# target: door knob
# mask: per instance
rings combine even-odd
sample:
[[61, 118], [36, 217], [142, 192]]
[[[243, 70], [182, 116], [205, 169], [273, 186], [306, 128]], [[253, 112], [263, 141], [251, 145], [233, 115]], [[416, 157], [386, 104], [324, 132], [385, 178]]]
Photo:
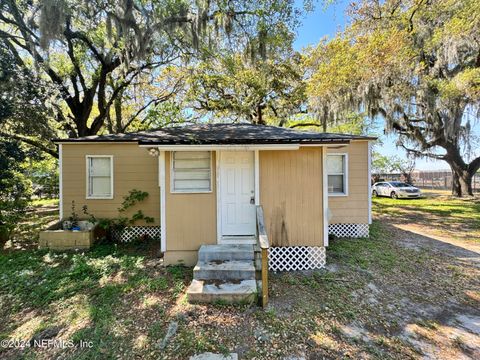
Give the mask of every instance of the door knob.
[[250, 204], [255, 204], [255, 198], [252, 196], [250, 200]]

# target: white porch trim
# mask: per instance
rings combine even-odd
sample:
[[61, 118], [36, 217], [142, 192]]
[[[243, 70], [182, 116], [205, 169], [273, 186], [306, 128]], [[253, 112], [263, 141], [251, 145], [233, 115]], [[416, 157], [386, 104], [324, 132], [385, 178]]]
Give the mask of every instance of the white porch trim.
[[329, 235], [328, 226], [329, 219], [328, 214], [329, 209], [328, 206], [328, 196], [329, 198], [328, 189], [328, 175], [326, 167], [327, 165], [327, 149], [323, 147], [322, 152], [322, 173], [323, 177], [322, 181], [323, 187], [322, 195], [323, 199], [323, 220], [324, 226], [323, 233], [324, 245], [326, 248], [329, 244], [329, 240], [328, 235]]
[[216, 169], [215, 173], [216, 175], [216, 211], [217, 217], [216, 215], [217, 229], [217, 244], [220, 244], [222, 239], [221, 213], [221, 199], [220, 170], [220, 161], [221, 151], [217, 150], [215, 151], [216, 157], [215, 155], [216, 165], [215, 163]]
[[165, 151], [161, 151], [158, 158], [159, 174], [160, 200], [160, 228], [161, 248], [161, 252], [165, 253], [166, 249], [166, 192], [165, 194], [166, 189], [165, 168], [166, 164], [165, 163]]
[[254, 153], [254, 173], [255, 181], [254, 179], [255, 191], [254, 195], [255, 197], [255, 205], [260, 205], [260, 173], [259, 154], [259, 150], [255, 150]]

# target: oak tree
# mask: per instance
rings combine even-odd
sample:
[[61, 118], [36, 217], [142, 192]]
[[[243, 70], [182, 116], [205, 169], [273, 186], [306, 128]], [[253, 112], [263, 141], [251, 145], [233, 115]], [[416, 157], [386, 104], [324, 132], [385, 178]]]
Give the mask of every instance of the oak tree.
[[447, 161], [453, 172], [453, 194], [458, 196], [472, 195], [472, 177], [480, 167], [480, 155], [471, 149], [475, 139], [471, 129], [479, 121], [480, 90], [480, 8], [476, 0], [391, 0], [383, 1], [365, 0], [354, 4], [350, 8], [350, 25], [331, 40], [325, 39], [308, 54], [307, 63], [312, 73], [307, 88], [311, 105], [321, 117], [333, 122], [342, 118], [344, 114], [353, 110], [365, 112], [372, 117], [380, 116], [386, 120], [386, 130], [398, 134], [398, 145], [406, 149], [409, 153], [419, 157], [427, 157]]
[[[176, 89], [159, 80], [165, 67], [172, 66], [182, 67], [199, 57], [213, 56], [220, 50], [234, 47], [240, 51], [264, 51], [264, 39], [267, 33], [278, 26], [291, 26], [293, 1], [264, 0], [253, 2], [246, 0], [213, 1], [168, 0], [135, 1], [131, 0], [1, 0], [0, 5], [0, 40], [12, 55], [19, 66], [34, 71], [41, 77], [48, 80], [58, 94], [52, 103], [55, 113], [54, 119], [62, 130], [72, 137], [93, 135], [103, 131], [123, 131], [152, 106], [169, 99]], [[147, 92], [137, 91], [139, 87], [146, 88], [148, 84], [155, 86]]]

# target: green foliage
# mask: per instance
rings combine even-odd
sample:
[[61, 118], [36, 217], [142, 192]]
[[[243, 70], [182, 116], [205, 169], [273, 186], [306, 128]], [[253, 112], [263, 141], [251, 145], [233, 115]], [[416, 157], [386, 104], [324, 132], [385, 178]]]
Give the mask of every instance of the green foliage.
[[124, 196], [123, 201], [121, 207], [117, 210], [120, 212], [124, 212], [128, 209], [134, 206], [138, 203], [144, 200], [148, 197], [148, 192], [141, 191], [136, 189], [133, 189], [129, 191], [128, 195]]
[[[281, 46], [272, 46], [270, 59], [252, 62], [247, 60], [238, 52], [231, 53], [197, 64], [188, 71], [186, 102], [201, 114], [213, 116], [222, 120], [229, 119], [236, 121], [246, 121], [259, 124], [265, 124], [284, 125], [290, 116], [301, 112], [304, 99], [303, 69], [300, 62], [300, 55], [290, 50], [277, 49]], [[291, 37], [283, 40], [283, 47], [288, 48], [292, 41]]]
[[397, 155], [389, 156], [383, 155], [377, 151], [374, 151], [372, 155], [372, 173], [377, 173], [404, 172], [411, 168], [413, 171], [414, 163], [410, 160], [401, 158]]
[[173, 125], [180, 125], [190, 120], [191, 116], [186, 115], [183, 111], [182, 107], [177, 103], [174, 100], [163, 102], [149, 109], [145, 117], [144, 123], [147, 128], [161, 128]]
[[34, 157], [30, 157], [28, 161], [29, 162], [27, 170], [28, 178], [32, 181], [34, 194], [39, 197], [54, 198], [58, 196], [59, 192], [59, 179], [58, 160], [48, 155], [46, 156]]
[[[121, 230], [129, 225], [133, 225], [139, 221], [145, 221], [145, 223], [152, 223], [156, 220], [152, 217], [145, 215], [141, 209], [138, 210], [129, 217], [125, 216], [120, 216], [116, 218], [109, 218], [97, 219], [93, 214], [89, 213], [87, 206], [83, 206], [83, 213], [88, 216], [90, 222], [97, 223], [102, 228], [110, 232], [114, 229]], [[148, 192], [141, 191], [133, 188], [123, 199], [122, 205], [118, 208], [118, 212], [121, 214], [126, 212], [148, 198]]]
[[[24, 67], [19, 61], [18, 54], [12, 53], [11, 49], [0, 40], [0, 92], [1, 96], [0, 107], [0, 135], [6, 137], [7, 132], [13, 139], [22, 136], [29, 138], [37, 139], [41, 136], [46, 140], [53, 137], [52, 124], [48, 123], [51, 113], [47, 105], [52, 91], [44, 81], [43, 79], [35, 75], [32, 68]], [[51, 146], [42, 141], [42, 145], [52, 150]]]
[[2, 244], [9, 238], [21, 219], [23, 218], [30, 200], [31, 185], [25, 176], [22, 164], [26, 157], [25, 153], [21, 148], [18, 142], [4, 139], [0, 137], [0, 243]]
[[76, 211], [75, 201], [73, 200], [72, 199], [71, 208], [71, 213], [68, 219], [71, 222], [70, 229], [72, 229], [78, 226], [79, 217]]
[[376, 132], [377, 128], [374, 120], [360, 113], [351, 113], [346, 115], [342, 122], [329, 124], [327, 127], [327, 132], [360, 135], [369, 136], [373, 136], [377, 135]]

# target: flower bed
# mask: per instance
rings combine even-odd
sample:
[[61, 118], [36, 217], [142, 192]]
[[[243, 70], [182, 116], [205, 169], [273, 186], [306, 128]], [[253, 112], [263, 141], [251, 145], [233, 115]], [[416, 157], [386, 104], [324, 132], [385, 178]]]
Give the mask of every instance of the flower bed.
[[58, 250], [89, 249], [94, 243], [97, 240], [105, 235], [103, 230], [94, 224], [88, 221], [78, 221], [74, 230], [63, 230], [72, 227], [68, 224], [68, 221], [63, 221], [55, 224], [44, 231], [41, 231], [39, 237], [39, 248], [48, 248], [52, 250]]

